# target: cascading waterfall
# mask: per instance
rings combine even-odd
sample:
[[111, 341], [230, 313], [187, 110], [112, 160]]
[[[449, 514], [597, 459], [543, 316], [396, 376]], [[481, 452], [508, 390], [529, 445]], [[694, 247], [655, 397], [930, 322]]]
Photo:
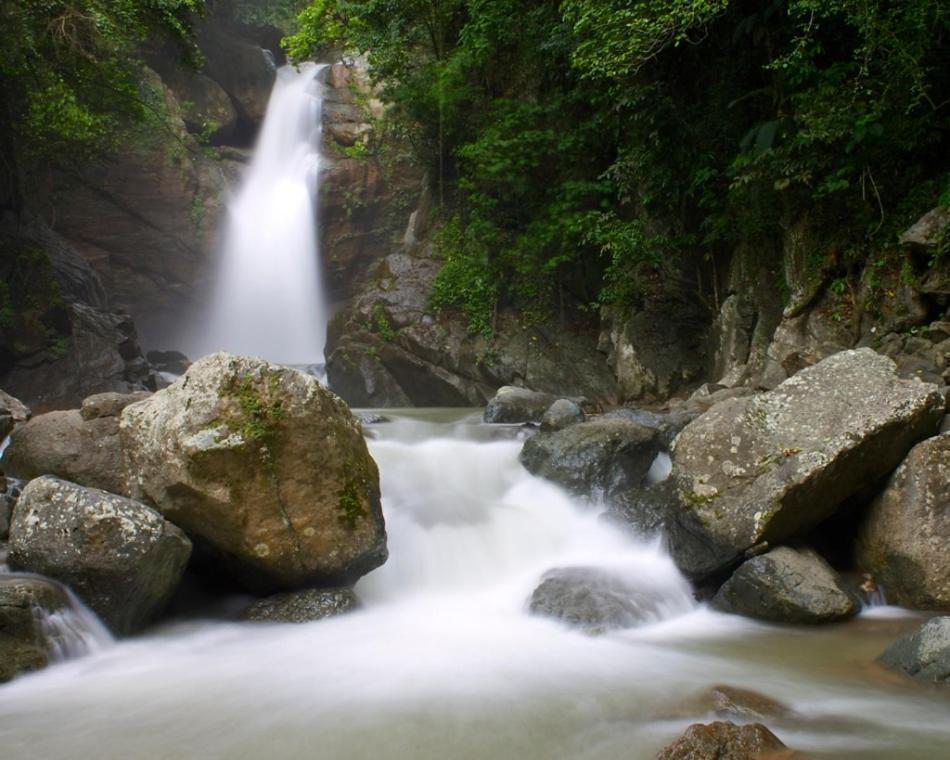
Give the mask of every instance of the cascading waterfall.
[[229, 205], [227, 229], [208, 313], [191, 349], [196, 356], [220, 349], [287, 364], [323, 364], [327, 317], [321, 279], [316, 208], [319, 192], [322, 103], [321, 65], [303, 64], [297, 69], [289, 66], [280, 68], [255, 153], [240, 191]]

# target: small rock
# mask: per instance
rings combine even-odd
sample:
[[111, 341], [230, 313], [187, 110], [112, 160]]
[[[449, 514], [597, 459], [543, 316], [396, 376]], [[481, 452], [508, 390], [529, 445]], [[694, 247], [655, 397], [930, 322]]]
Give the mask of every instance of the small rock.
[[544, 393], [514, 386], [502, 386], [487, 405], [483, 418], [486, 423], [511, 423], [540, 422], [544, 414], [557, 398], [549, 393]]
[[18, 501], [11, 524], [9, 562], [12, 567], [52, 577], [68, 585], [117, 633], [129, 633], [142, 627], [163, 611], [181, 578], [191, 552], [191, 543], [181, 531], [148, 506], [104, 491], [84, 487], [50, 476], [43, 476], [28, 483]]
[[115, 418], [120, 416], [123, 409], [127, 406], [149, 397], [150, 393], [146, 391], [141, 391], [127, 394], [111, 392], [92, 395], [83, 400], [80, 411], [81, 417], [86, 421], [105, 418]]
[[574, 401], [567, 399], [557, 399], [545, 412], [540, 421], [540, 428], [542, 432], [552, 432], [561, 430], [578, 423], [585, 421], [586, 416], [582, 408]]
[[810, 624], [838, 621], [851, 617], [859, 611], [857, 599], [844, 588], [834, 570], [815, 552], [808, 550], [797, 551], [787, 547], [779, 547], [743, 563], [718, 591], [711, 603], [713, 609], [772, 622]]
[[891, 669], [902, 672], [909, 676], [924, 682], [950, 685], [950, 617], [945, 616], [932, 619], [915, 632], [904, 636], [891, 645], [878, 659], [880, 663]]
[[17, 426], [29, 420], [31, 416], [29, 408], [17, 399], [1, 390], [0, 391], [0, 442]]
[[692, 724], [681, 737], [665, 748], [657, 756], [657, 760], [758, 760], [768, 753], [784, 750], [786, 746], [767, 728], [759, 723], [738, 726], [728, 721], [719, 721], [708, 724]]
[[372, 425], [390, 422], [390, 418], [378, 413], [372, 412], [355, 412], [354, 415], [361, 425]]
[[549, 571], [542, 576], [542, 581], [532, 594], [528, 607], [532, 613], [558, 619], [572, 627], [579, 628], [590, 634], [599, 634], [611, 629], [630, 628], [650, 620], [658, 619], [660, 608], [660, 600], [656, 594], [640, 589], [604, 571], [594, 568], [579, 567], [575, 568], [560, 568]]
[[351, 588], [337, 588], [335, 589], [308, 589], [275, 595], [252, 603], [240, 614], [245, 620], [293, 623], [305, 623], [339, 615], [359, 608], [362, 604]]
[[48, 664], [51, 643], [40, 626], [37, 610], [41, 609], [52, 613], [69, 605], [69, 600], [61, 588], [42, 579], [0, 575], [0, 683], [8, 681], [20, 673], [40, 669]]
[[716, 685], [709, 691], [714, 710], [719, 717], [739, 719], [745, 721], [755, 720], [760, 721], [787, 718], [793, 715], [793, 711], [786, 705], [769, 697], [754, 691], [726, 685]]

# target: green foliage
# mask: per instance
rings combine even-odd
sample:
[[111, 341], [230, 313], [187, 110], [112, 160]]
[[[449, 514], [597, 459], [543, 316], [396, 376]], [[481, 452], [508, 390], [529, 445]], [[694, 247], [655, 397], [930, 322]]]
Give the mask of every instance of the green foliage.
[[396, 333], [390, 323], [383, 305], [377, 302], [372, 309], [372, 325], [373, 329], [383, 341], [389, 342], [395, 339]]
[[308, 4], [307, 0], [235, 0], [233, 8], [234, 18], [241, 23], [250, 26], [271, 26], [281, 30], [293, 31], [296, 26], [296, 17]]

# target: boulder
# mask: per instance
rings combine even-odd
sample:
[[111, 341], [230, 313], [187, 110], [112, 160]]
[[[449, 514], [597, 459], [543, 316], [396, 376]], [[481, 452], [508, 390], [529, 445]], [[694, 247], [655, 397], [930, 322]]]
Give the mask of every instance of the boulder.
[[[699, 415], [700, 411], [677, 410], [672, 412], [662, 413], [641, 409], [620, 408], [602, 415], [604, 419], [611, 419], [615, 418], [626, 419], [657, 431], [662, 448], [668, 450], [676, 436], [685, 426]], [[750, 395], [748, 392], [741, 395]]]
[[529, 608], [532, 613], [554, 618], [590, 634], [599, 634], [608, 630], [633, 627], [645, 622], [659, 619], [662, 598], [648, 589], [637, 588], [624, 580], [597, 568], [576, 567], [555, 569], [543, 574], [541, 583], [534, 591], [529, 602]]
[[513, 386], [503, 386], [496, 393], [487, 406], [484, 413], [484, 421], [488, 423], [511, 423], [540, 422], [545, 413], [551, 406], [555, 402], [556, 398], [550, 394]]
[[332, 589], [307, 589], [279, 594], [252, 603], [241, 614], [242, 618], [253, 621], [295, 623], [305, 623], [339, 615], [358, 608], [362, 605], [350, 587]]
[[49, 664], [51, 643], [40, 623], [40, 618], [44, 612], [48, 614], [69, 606], [69, 599], [60, 587], [42, 579], [4, 575], [0, 575], [0, 683], [8, 681], [20, 673], [40, 669]]
[[877, 580], [889, 602], [912, 608], [950, 610], [950, 433], [944, 433], [916, 445], [890, 479], [885, 489], [872, 503], [860, 530], [856, 556], [857, 564]]
[[660, 448], [657, 431], [629, 420], [617, 418], [600, 418], [574, 425], [558, 432], [537, 434], [526, 442], [520, 456], [521, 462], [531, 473], [555, 482], [576, 494], [594, 497], [612, 494], [641, 485]]
[[736, 565], [749, 550], [765, 542], [771, 546], [800, 535], [832, 515], [843, 501], [893, 470], [917, 441], [934, 433], [942, 420], [944, 401], [936, 386], [897, 378], [894, 362], [867, 348], [841, 352], [793, 376], [768, 393], [721, 402], [688, 425], [677, 437], [672, 448], [672, 479], [680, 501], [667, 523], [671, 554], [683, 572], [694, 579], [708, 577]]
[[878, 659], [881, 664], [924, 682], [950, 685], [950, 617], [939, 617], [930, 620], [915, 632], [905, 635], [889, 647]]
[[150, 502], [192, 537], [217, 550], [225, 568], [249, 588], [260, 591], [350, 583], [385, 561], [387, 554], [377, 468], [368, 451], [360, 425], [343, 402], [307, 373], [246, 357], [217, 352], [197, 362], [174, 384], [123, 411], [120, 428], [130, 495]]
[[772, 622], [799, 624], [813, 624], [838, 621], [854, 616], [860, 610], [857, 598], [846, 590], [834, 570], [818, 555], [812, 551], [779, 547], [743, 563], [718, 591], [709, 605], [717, 610]]
[[129, 633], [141, 628], [163, 611], [178, 585], [191, 552], [191, 544], [182, 531], [146, 505], [96, 489], [87, 488], [50, 476], [43, 476], [28, 483], [16, 504], [10, 531], [9, 563], [11, 567], [52, 577], [71, 587], [83, 600], [116, 633]]
[[84, 400], [82, 410], [58, 411], [37, 416], [16, 431], [0, 462], [5, 471], [27, 480], [48, 474], [85, 486], [92, 487], [119, 494], [125, 493], [125, 481], [122, 471], [123, 464], [118, 433], [119, 414], [123, 405], [148, 396], [135, 394], [99, 394]]
[[677, 505], [676, 494], [668, 480], [639, 487], [631, 488], [613, 495], [610, 499], [604, 517], [607, 521], [630, 530], [638, 536], [653, 536], [661, 532], [667, 519], [667, 513]]
[[760, 723], [744, 725], [736, 725], [730, 721], [719, 721], [708, 724], [692, 724], [681, 737], [663, 749], [657, 756], [657, 760], [764, 760], [768, 755], [785, 749], [786, 745], [777, 738], [770, 730]]
[[13, 431], [16, 426], [28, 421], [31, 415], [30, 411], [22, 402], [0, 389], [0, 441]]
[[950, 224], [950, 205], [941, 205], [930, 210], [919, 219], [899, 237], [899, 243], [910, 247], [928, 250], [936, 249]]
[[235, 136], [238, 126], [238, 114], [228, 94], [217, 82], [205, 75], [175, 67], [162, 71], [162, 80], [173, 92], [181, 107], [183, 121], [189, 132], [197, 137], [200, 141], [215, 144], [225, 143]]
[[555, 432], [586, 420], [586, 416], [580, 405], [571, 399], [558, 399], [546, 410], [541, 418], [540, 425], [541, 432]]

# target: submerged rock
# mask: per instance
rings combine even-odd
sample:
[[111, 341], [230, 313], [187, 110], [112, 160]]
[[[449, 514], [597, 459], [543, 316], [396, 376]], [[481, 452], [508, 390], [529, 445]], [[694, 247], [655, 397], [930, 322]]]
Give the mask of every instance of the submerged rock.
[[672, 452], [674, 481], [680, 502], [667, 524], [671, 552], [682, 572], [695, 579], [711, 576], [736, 564], [748, 550], [763, 542], [774, 545], [804, 533], [832, 515], [843, 501], [891, 471], [917, 441], [935, 432], [942, 418], [944, 401], [936, 386], [898, 378], [892, 361], [866, 348], [838, 353], [786, 380], [774, 390], [761, 395], [724, 401], [688, 425], [676, 438]]
[[69, 600], [61, 588], [42, 579], [0, 575], [0, 683], [8, 681], [20, 673], [40, 669], [49, 663], [51, 644], [40, 624], [40, 610], [51, 613], [69, 606]]
[[255, 621], [298, 623], [305, 623], [339, 615], [359, 608], [361, 603], [351, 588], [336, 588], [334, 589], [308, 589], [275, 595], [252, 603], [241, 614], [242, 618]]
[[574, 568], [558, 568], [545, 573], [541, 583], [533, 593], [528, 606], [532, 613], [558, 619], [570, 626], [582, 629], [589, 634], [598, 634], [613, 629], [634, 627], [647, 621], [658, 619], [661, 599], [652, 591], [637, 588], [626, 581], [597, 568], [578, 567]]
[[727, 685], [716, 685], [710, 690], [709, 695], [713, 709], [719, 717], [739, 719], [744, 721], [755, 720], [760, 721], [787, 718], [794, 714], [791, 708], [779, 701], [754, 691]]
[[834, 570], [818, 555], [812, 551], [779, 547], [743, 563], [719, 590], [711, 602], [713, 609], [772, 622], [810, 624], [838, 621], [851, 617], [859, 611], [858, 599], [845, 589]]
[[551, 394], [514, 386], [502, 386], [489, 402], [484, 413], [484, 422], [489, 423], [509, 423], [540, 422], [545, 413], [557, 399]]
[[657, 430], [622, 418], [598, 418], [551, 433], [539, 433], [526, 442], [519, 458], [529, 472], [557, 483], [578, 495], [593, 496], [608, 495], [641, 485], [660, 448]]
[[169, 519], [218, 553], [225, 569], [249, 588], [260, 591], [350, 583], [385, 561], [387, 554], [377, 466], [370, 456], [360, 426], [343, 402], [308, 374], [255, 359], [218, 352], [195, 363], [177, 382], [123, 412], [120, 428], [131, 495], [153, 503]]
[[950, 432], [918, 443], [891, 477], [885, 489], [873, 502], [861, 529], [856, 556], [857, 564], [875, 577], [890, 602], [914, 608], [950, 610]]
[[117, 633], [130, 633], [142, 627], [163, 611], [178, 585], [191, 552], [191, 544], [182, 531], [146, 505], [96, 489], [86, 488], [48, 475], [27, 483], [17, 504], [11, 524], [9, 562], [12, 567], [52, 577], [68, 585]]
[[938, 617], [929, 621], [915, 632], [904, 636], [891, 645], [878, 659], [880, 663], [891, 669], [899, 671], [919, 680], [932, 683], [950, 685], [950, 617]]
[[545, 411], [540, 421], [540, 428], [542, 432], [555, 432], [586, 420], [586, 415], [579, 404], [569, 399], [558, 399]]
[[657, 760], [762, 760], [770, 753], [786, 749], [786, 745], [767, 728], [759, 723], [738, 726], [729, 721], [719, 721], [708, 724], [692, 724], [681, 737], [665, 748], [657, 756]]

